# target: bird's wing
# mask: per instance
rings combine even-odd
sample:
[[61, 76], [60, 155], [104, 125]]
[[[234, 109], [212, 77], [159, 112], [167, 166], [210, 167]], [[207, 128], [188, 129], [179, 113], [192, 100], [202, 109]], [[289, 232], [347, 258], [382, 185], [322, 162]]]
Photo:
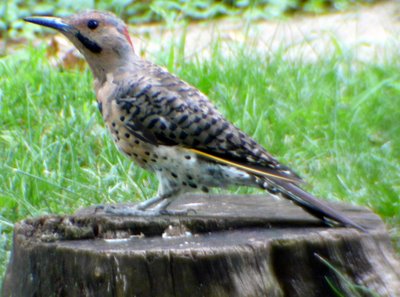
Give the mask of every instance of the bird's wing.
[[205, 158], [211, 159], [217, 162], [234, 166], [257, 175], [274, 176], [278, 178], [297, 183], [301, 181], [298, 175], [272, 157], [265, 149], [250, 137], [225, 119], [205, 96], [201, 92], [160, 67], [150, 64], [150, 72], [145, 75], [135, 74], [134, 79], [118, 89], [119, 93], [115, 95], [119, 108], [127, 110], [130, 117], [125, 123], [127, 129], [142, 140], [156, 145], [178, 145], [191, 150]]

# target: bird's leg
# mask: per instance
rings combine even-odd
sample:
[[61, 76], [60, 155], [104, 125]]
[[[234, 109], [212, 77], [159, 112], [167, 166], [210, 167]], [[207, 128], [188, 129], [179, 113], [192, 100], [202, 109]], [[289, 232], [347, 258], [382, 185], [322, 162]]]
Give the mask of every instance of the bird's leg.
[[[170, 204], [173, 200], [170, 196], [161, 195], [157, 195], [157, 196], [142, 202], [138, 204], [133, 207], [118, 207], [110, 205], [108, 206], [102, 207], [105, 213], [114, 215], [127, 216], [148, 216], [171, 215], [187, 215], [189, 210], [168, 210], [166, 209]], [[152, 208], [150, 207], [155, 206]]]
[[157, 171], [157, 176], [159, 180], [159, 187], [157, 196], [142, 202], [138, 204], [133, 207], [123, 207], [107, 206], [103, 208], [105, 213], [109, 214], [127, 216], [145, 216], [174, 215], [187, 215], [191, 211], [195, 213], [195, 210], [191, 209], [175, 210], [167, 210], [167, 208], [175, 198], [181, 194], [181, 188], [177, 187], [175, 183], [172, 183], [169, 179], [165, 177], [164, 173]]
[[135, 206], [138, 210], [142, 210], [144, 211], [150, 207], [154, 205], [156, 205], [160, 203], [163, 199], [164, 198], [160, 195], [158, 195], [154, 197], [146, 200], [142, 202]]
[[189, 211], [188, 209], [180, 210], [167, 210], [167, 208], [171, 203], [174, 200], [170, 198], [166, 198], [162, 200], [151, 210], [161, 215], [187, 215]]
[[102, 207], [105, 213], [108, 214], [123, 216], [155, 216], [160, 215], [160, 214], [159, 210], [157, 213], [154, 209], [149, 208], [152, 206], [159, 203], [163, 200], [162, 196], [157, 195], [157, 196], [142, 202], [132, 207], [122, 207], [110, 205], [104, 206]]

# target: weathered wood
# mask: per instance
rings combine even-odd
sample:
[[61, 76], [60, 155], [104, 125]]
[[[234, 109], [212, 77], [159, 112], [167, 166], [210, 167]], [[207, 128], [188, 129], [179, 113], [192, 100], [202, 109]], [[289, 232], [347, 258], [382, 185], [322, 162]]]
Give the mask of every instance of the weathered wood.
[[[334, 291], [342, 292], [344, 296], [371, 296], [376, 293], [380, 296], [400, 296], [400, 263], [393, 251], [382, 221], [368, 209], [336, 203], [335, 207], [369, 230], [369, 235], [353, 229], [323, 227], [320, 222], [286, 200], [279, 201], [263, 196], [211, 196], [189, 195], [181, 198], [170, 207], [176, 209], [191, 208], [197, 211], [180, 217], [119, 217], [106, 215], [91, 208], [84, 209], [71, 216], [49, 216], [25, 220], [15, 225], [13, 250], [3, 287], [3, 297], [52, 296], [104, 296], [271, 296], [337, 296]], [[356, 295], [354, 286], [363, 286], [358, 290]]]

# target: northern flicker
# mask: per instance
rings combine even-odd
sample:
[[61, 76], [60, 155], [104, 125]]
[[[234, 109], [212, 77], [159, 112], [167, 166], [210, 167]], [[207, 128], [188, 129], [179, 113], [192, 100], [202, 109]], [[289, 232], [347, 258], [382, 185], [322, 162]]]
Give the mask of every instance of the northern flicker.
[[163, 68], [143, 59], [136, 54], [126, 26], [123, 21], [109, 12], [88, 11], [65, 18], [47, 17], [27, 17], [25, 21], [56, 29], [67, 37], [85, 57], [94, 75], [94, 85], [99, 109], [118, 149], [143, 168], [155, 173], [159, 181], [158, 196], [138, 204], [136, 208], [126, 209], [108, 208], [107, 212], [128, 215], [153, 215], [182, 213], [174, 210], [167, 210], [167, 205], [180, 194], [196, 190], [206, 191], [213, 187], [226, 187], [232, 185], [241, 185], [261, 188], [289, 199], [329, 225], [338, 224], [364, 230], [362, 227], [305, 191], [301, 189], [302, 179], [289, 168], [281, 164], [256, 141], [229, 122], [199, 90], [178, 78]]

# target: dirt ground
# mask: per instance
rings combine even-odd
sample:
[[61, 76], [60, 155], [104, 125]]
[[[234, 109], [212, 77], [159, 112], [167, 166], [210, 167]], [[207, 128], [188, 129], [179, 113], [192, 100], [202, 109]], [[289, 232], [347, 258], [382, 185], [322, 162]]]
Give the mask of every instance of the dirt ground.
[[151, 55], [156, 53], [173, 38], [178, 44], [181, 37], [186, 33], [186, 41], [185, 56], [190, 57], [195, 54], [208, 57], [212, 43], [215, 38], [220, 38], [228, 52], [233, 45], [245, 43], [261, 51], [272, 52], [279, 49], [284, 51], [286, 57], [291, 59], [296, 58], [306, 59], [312, 61], [327, 54], [339, 45], [343, 49], [356, 49], [355, 53], [357, 59], [364, 61], [374, 58], [381, 60], [388, 58], [400, 47], [400, 1], [382, 1], [372, 5], [355, 7], [351, 11], [332, 13], [317, 16], [303, 15], [296, 15], [286, 20], [249, 23], [244, 20], [225, 19], [188, 25], [185, 31], [181, 26], [173, 29], [158, 25], [134, 27], [130, 30], [137, 50], [151, 59]]

